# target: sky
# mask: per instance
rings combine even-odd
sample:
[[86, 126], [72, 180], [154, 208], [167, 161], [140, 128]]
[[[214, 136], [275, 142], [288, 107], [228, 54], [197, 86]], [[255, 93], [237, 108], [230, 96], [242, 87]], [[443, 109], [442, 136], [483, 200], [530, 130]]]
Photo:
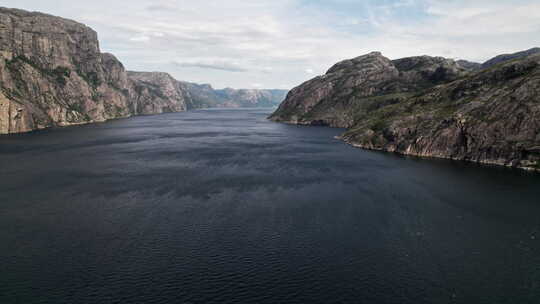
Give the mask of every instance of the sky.
[[514, 52], [540, 46], [540, 1], [536, 0], [264, 0], [25, 0], [1, 0], [0, 6], [45, 12], [82, 22], [97, 31], [102, 51], [115, 54], [129, 70], [168, 72], [179, 80], [210, 84], [217, 88], [267, 88], [290, 89], [317, 75], [324, 74], [334, 63], [378, 50], [391, 59], [420, 55], [429, 55], [482, 62], [498, 54]]

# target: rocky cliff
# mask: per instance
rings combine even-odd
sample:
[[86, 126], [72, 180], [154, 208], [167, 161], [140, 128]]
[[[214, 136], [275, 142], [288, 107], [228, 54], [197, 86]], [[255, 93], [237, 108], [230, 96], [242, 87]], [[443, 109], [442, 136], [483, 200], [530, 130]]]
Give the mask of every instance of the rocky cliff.
[[69, 20], [44, 14], [13, 9], [0, 8], [0, 133], [11, 133], [24, 132], [58, 125], [61, 126], [94, 122], [133, 115], [178, 111], [186, 109], [185, 101], [181, 99], [169, 99], [163, 98], [144, 85], [129, 79], [123, 66], [112, 54], [101, 54], [96, 32], [82, 24]]
[[422, 56], [390, 61], [379, 53], [373, 53], [339, 63], [328, 71], [326, 75], [317, 77], [292, 90], [279, 108], [270, 118], [276, 121], [301, 124], [326, 125], [349, 128], [342, 137], [346, 142], [359, 147], [422, 156], [463, 160], [531, 169], [540, 169], [540, 53], [503, 61], [486, 68], [468, 67], [448, 59]]
[[392, 61], [377, 51], [349, 60], [342, 61], [330, 68], [326, 74], [315, 78], [291, 90], [277, 111], [270, 117], [272, 120], [299, 124], [326, 125], [337, 127], [351, 127], [360, 113], [389, 104], [395, 103], [410, 96], [420, 90], [442, 83], [454, 80], [466, 74], [467, 70], [452, 60], [439, 57], [420, 56], [401, 59]]
[[[213, 97], [218, 94], [209, 88], [211, 98], [207, 100], [200, 98], [198, 91], [205, 86], [177, 81], [166, 73], [128, 73], [122, 64], [112, 54], [101, 53], [96, 32], [84, 25], [74, 21], [36, 12], [29, 12], [16, 9], [0, 8], [0, 134], [25, 132], [55, 126], [63, 126], [96, 122], [134, 115], [182, 111], [192, 108], [220, 106], [223, 100]], [[256, 99], [254, 104], [258, 106], [258, 100], [267, 103], [265, 98]]]

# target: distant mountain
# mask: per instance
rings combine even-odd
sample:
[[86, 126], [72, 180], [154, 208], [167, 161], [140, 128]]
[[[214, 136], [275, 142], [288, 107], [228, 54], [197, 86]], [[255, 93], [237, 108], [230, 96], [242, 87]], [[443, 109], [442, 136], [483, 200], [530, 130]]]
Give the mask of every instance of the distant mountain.
[[537, 48], [532, 48], [524, 51], [516, 52], [517, 53], [499, 55], [487, 61], [482, 64], [482, 68], [487, 68], [500, 63], [508, 61], [525, 57], [535, 54], [540, 53], [540, 48], [536, 47]]
[[285, 98], [288, 91], [284, 90], [276, 90], [278, 89], [270, 90], [248, 89], [235, 89], [228, 88], [215, 91], [222, 101], [222, 104], [234, 107], [274, 107], [279, 105]]
[[469, 70], [476, 71], [474, 70], [478, 70], [482, 68], [482, 64], [481, 63], [473, 62], [465, 60], [457, 60], [456, 62], [461, 66]]
[[456, 62], [461, 66], [472, 71], [488, 68], [497, 64], [529, 56], [535, 54], [540, 53], [540, 48], [531, 48], [531, 49], [510, 54], [499, 55], [486, 61], [487, 62], [481, 63], [473, 62], [465, 60], [457, 60]]
[[423, 56], [391, 60], [376, 52], [338, 63], [325, 74], [308, 81], [291, 90], [285, 100], [269, 118], [274, 121], [307, 125], [327, 125], [349, 129], [341, 137], [345, 142], [358, 147], [420, 156], [446, 158], [530, 169], [540, 170], [540, 54], [530, 50], [516, 54], [499, 56], [487, 62], [488, 68], [478, 69], [478, 64], [466, 64], [443, 58]]
[[96, 122], [135, 115], [184, 111], [189, 109], [205, 107], [272, 106], [278, 105], [286, 91], [246, 90], [214, 90], [208, 85], [200, 85], [177, 81], [167, 73], [147, 73], [127, 72], [122, 64], [114, 55], [100, 52], [97, 33], [83, 24], [70, 20], [41, 13], [0, 7], [0, 134], [25, 132], [55, 126], [63, 126]]
[[278, 105], [286, 98], [287, 90], [242, 89], [235, 89], [229, 88], [216, 90], [210, 84], [199, 84], [176, 80], [171, 75], [161, 72], [138, 72], [128, 71], [128, 77], [142, 83], [149, 85], [156, 89], [173, 98], [185, 98], [188, 109], [222, 107], [238, 108], [239, 107], [274, 107]]

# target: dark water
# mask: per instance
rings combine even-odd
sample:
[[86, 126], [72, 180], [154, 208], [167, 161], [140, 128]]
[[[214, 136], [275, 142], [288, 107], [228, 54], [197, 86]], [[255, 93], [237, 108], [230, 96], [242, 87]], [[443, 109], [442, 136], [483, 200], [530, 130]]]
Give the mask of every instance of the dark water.
[[540, 303], [540, 175], [519, 171], [446, 161], [414, 159], [355, 149], [332, 138], [342, 130], [326, 128], [289, 126], [264, 120], [271, 110], [211, 110], [127, 119], [100, 124], [0, 137], [0, 303], [501, 303]]

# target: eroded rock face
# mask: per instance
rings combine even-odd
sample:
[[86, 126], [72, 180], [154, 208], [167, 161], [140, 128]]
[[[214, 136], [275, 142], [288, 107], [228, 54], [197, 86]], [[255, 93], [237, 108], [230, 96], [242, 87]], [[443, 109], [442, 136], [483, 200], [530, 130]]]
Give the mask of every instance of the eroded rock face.
[[178, 81], [166, 73], [154, 72], [150, 73], [134, 72], [127, 72], [122, 64], [114, 55], [100, 52], [97, 33], [85, 25], [69, 20], [45, 14], [14, 9], [0, 8], [0, 134], [25, 132], [55, 126], [64, 126], [102, 121], [134, 115], [184, 111], [193, 108], [221, 106], [235, 106], [235, 102], [242, 104], [241, 96], [245, 96], [246, 104], [258, 105], [266, 103], [267, 91], [248, 92], [250, 94], [238, 93], [236, 89], [229, 93], [238, 95], [239, 100], [230, 101], [209, 86], [193, 84]]
[[453, 159], [531, 169], [540, 169], [540, 54], [518, 61], [513, 61], [495, 66], [488, 70], [478, 72], [456, 81], [433, 88], [426, 92], [393, 105], [372, 112], [362, 118], [343, 135], [344, 140], [356, 146], [405, 154]]
[[137, 111], [142, 114], [149, 114], [169, 112], [177, 112], [187, 110], [190, 103], [190, 97], [180, 85], [177, 80], [167, 73], [159, 72], [130, 72], [128, 74], [129, 80], [132, 81], [132, 88], [130, 98], [138, 108]]
[[96, 33], [88, 27], [73, 21], [38, 13], [32, 13], [19, 10], [0, 8], [0, 86], [5, 104], [9, 104], [10, 112], [16, 111], [18, 115], [6, 115], [4, 110], [0, 117], [1, 133], [10, 133], [23, 132], [55, 125], [70, 125], [104, 120], [112, 118], [127, 116], [131, 114], [127, 109], [127, 100], [120, 90], [126, 88], [119, 83], [111, 83], [107, 76], [109, 72], [103, 62], [103, 56], [100, 52]]
[[354, 146], [412, 155], [453, 159], [539, 170], [540, 166], [540, 54], [511, 59], [484, 69], [466, 68], [447, 59], [422, 56], [391, 61], [385, 59], [377, 52], [335, 65], [326, 75], [314, 79], [292, 90], [280, 108], [271, 116], [272, 120], [306, 124], [326, 124], [350, 128], [341, 138]]
[[275, 121], [304, 124], [328, 125], [338, 127], [349, 127], [354, 125], [357, 113], [368, 111], [373, 107], [397, 102], [415, 92], [435, 85], [456, 79], [466, 73], [466, 69], [449, 59], [425, 56], [405, 58], [393, 61], [385, 57], [379, 52], [372, 53], [349, 60], [342, 61], [330, 68], [326, 74], [315, 78], [291, 90], [285, 100], [274, 114], [269, 118]]
[[24, 132], [54, 126], [63, 126], [93, 122], [139, 114], [160, 113], [166, 111], [180, 111], [186, 109], [183, 99], [161, 99], [153, 91], [139, 90], [140, 84], [135, 80], [129, 79], [123, 66], [112, 54], [101, 54], [96, 32], [80, 23], [44, 14], [13, 9], [0, 8], [0, 86], [1, 90], [0, 133], [11, 133]]

